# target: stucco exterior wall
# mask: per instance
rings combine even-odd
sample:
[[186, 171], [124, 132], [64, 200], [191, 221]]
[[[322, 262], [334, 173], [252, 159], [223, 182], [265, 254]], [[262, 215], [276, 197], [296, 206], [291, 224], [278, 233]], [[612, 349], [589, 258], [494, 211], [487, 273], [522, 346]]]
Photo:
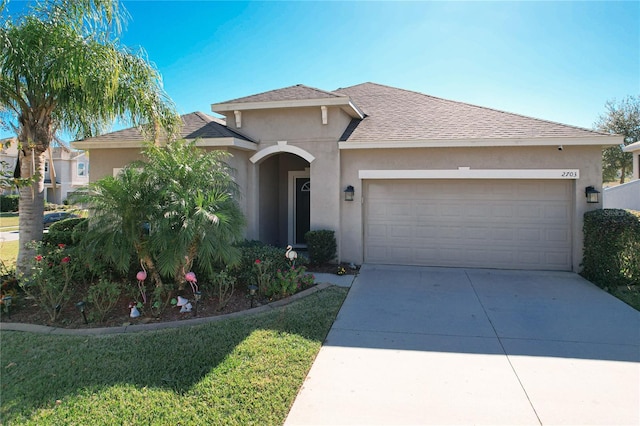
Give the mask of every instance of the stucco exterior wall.
[[[327, 229], [339, 232], [340, 226], [339, 202], [342, 191], [340, 187], [340, 153], [338, 147], [338, 140], [351, 120], [350, 116], [337, 107], [328, 107], [328, 124], [323, 125], [320, 107], [313, 108], [242, 111], [242, 127], [237, 131], [259, 142], [258, 151], [277, 145], [279, 141], [286, 141], [286, 145], [299, 148], [316, 157], [310, 165], [311, 193], [311, 204], [310, 225], [312, 230]], [[247, 192], [258, 196], [259, 213], [248, 215], [247, 238], [258, 238], [264, 241], [277, 241], [280, 245], [287, 241], [287, 215], [286, 204], [288, 195], [287, 190], [286, 171], [291, 170], [305, 170], [300, 164], [282, 165], [276, 171], [270, 163], [273, 157], [269, 157], [254, 165], [254, 184], [248, 182], [248, 186], [260, 186], [259, 190], [248, 188]], [[262, 189], [271, 172], [279, 175], [279, 188]], [[229, 112], [226, 116], [228, 126], [235, 129], [235, 115]], [[277, 223], [278, 231], [264, 229], [262, 223]], [[276, 199], [279, 206], [278, 213], [268, 203]], [[278, 153], [277, 157], [288, 158]], [[298, 161], [304, 161], [299, 157], [295, 157]], [[279, 220], [274, 219], [277, 213]]]
[[120, 149], [91, 149], [89, 153], [91, 163], [90, 182], [94, 182], [107, 176], [113, 176], [113, 168], [122, 168], [134, 161], [141, 160], [143, 159], [140, 148], [122, 148]]
[[269, 143], [284, 140], [292, 142], [331, 140], [337, 141], [349, 124], [351, 117], [338, 107], [328, 107], [327, 112], [327, 124], [322, 124], [321, 107], [308, 107], [306, 108], [285, 108], [269, 110], [252, 110], [242, 111], [241, 128], [237, 127], [234, 112], [229, 112], [225, 114], [227, 126], [256, 141]]
[[573, 250], [572, 248], [573, 269], [577, 271], [582, 258], [583, 240], [582, 236], [583, 216], [586, 211], [601, 208], [601, 204], [587, 204], [584, 191], [586, 186], [593, 185], [599, 190], [601, 186], [601, 148], [597, 146], [591, 147], [564, 146], [564, 150], [559, 151], [556, 146], [541, 147], [434, 148], [418, 149], [393, 149], [341, 150], [341, 186], [354, 185], [356, 196], [354, 202], [340, 201], [340, 233], [339, 256], [341, 261], [363, 263], [363, 182], [358, 175], [358, 170], [403, 170], [407, 169], [424, 170], [454, 170], [460, 167], [469, 167], [473, 169], [580, 169], [580, 176], [574, 183]]

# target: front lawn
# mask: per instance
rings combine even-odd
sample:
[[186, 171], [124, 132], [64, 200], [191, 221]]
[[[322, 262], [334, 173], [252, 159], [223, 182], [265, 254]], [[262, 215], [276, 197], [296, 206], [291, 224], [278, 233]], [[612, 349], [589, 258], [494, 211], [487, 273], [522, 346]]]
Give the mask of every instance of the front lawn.
[[11, 268], [15, 265], [19, 249], [19, 243], [18, 239], [13, 241], [4, 241], [0, 242], [0, 259], [6, 266]]
[[0, 331], [1, 387], [2, 403], [0, 413], [3, 424], [92, 424], [111, 425], [134, 424], [180, 424], [271, 425], [282, 424], [347, 293], [347, 289], [330, 287], [291, 304], [266, 313], [199, 326], [115, 336], [59, 336]]
[[15, 212], [0, 212], [0, 231], [14, 231], [18, 229], [19, 223], [19, 214]]

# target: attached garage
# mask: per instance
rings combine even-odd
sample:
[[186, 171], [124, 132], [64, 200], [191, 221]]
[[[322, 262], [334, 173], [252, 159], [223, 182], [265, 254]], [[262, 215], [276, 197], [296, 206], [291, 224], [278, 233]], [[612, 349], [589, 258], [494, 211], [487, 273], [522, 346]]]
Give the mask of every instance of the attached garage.
[[556, 270], [572, 270], [572, 230], [573, 180], [532, 179], [527, 180], [487, 179], [419, 179], [377, 180], [364, 180], [364, 234], [365, 262], [386, 264], [517, 269]]

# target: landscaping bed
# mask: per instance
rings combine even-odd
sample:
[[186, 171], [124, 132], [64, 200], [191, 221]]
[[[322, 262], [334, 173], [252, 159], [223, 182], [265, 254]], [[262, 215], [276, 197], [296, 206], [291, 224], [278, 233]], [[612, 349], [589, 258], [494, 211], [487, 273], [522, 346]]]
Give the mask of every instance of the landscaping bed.
[[[123, 291], [113, 309], [103, 321], [90, 321], [86, 324], [81, 313], [74, 305], [83, 298], [79, 297], [71, 300], [61, 308], [58, 321], [51, 323], [49, 316], [45, 311], [39, 308], [35, 300], [20, 291], [14, 299], [8, 313], [0, 312], [0, 322], [23, 323], [72, 329], [87, 328], [117, 327], [127, 325], [181, 321], [196, 318], [219, 316], [242, 311], [267, 304], [273, 301], [263, 297], [254, 297], [253, 304], [248, 291], [244, 286], [235, 289], [232, 295], [224, 306], [220, 307], [219, 300], [215, 297], [204, 294], [197, 306], [191, 297], [192, 308], [191, 312], [181, 313], [180, 307], [169, 305], [158, 314], [147, 314], [143, 311], [141, 316], [137, 318], [131, 318], [129, 305], [132, 300], [131, 292]], [[357, 275], [358, 269], [350, 268], [348, 264], [326, 264], [309, 267], [308, 273], [326, 273], [335, 274], [340, 267], [349, 275]], [[91, 305], [86, 306], [85, 315], [89, 315]], [[77, 294], [87, 294], [87, 289], [81, 289]], [[131, 284], [131, 291], [135, 290], [135, 285]], [[188, 294], [182, 293], [188, 299]]]

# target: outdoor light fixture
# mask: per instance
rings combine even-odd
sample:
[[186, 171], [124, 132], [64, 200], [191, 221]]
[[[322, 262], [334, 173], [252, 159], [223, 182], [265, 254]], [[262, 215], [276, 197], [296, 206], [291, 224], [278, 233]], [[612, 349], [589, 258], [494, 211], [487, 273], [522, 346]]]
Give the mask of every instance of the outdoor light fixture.
[[258, 287], [254, 285], [249, 285], [248, 287], [250, 299], [251, 299], [251, 303], [250, 307], [253, 308], [254, 302], [254, 301]]
[[85, 324], [88, 324], [88, 321], [85, 313], [85, 309], [86, 303], [83, 301], [81, 301], [75, 304], [75, 305], [79, 312], [82, 314], [84, 321]]
[[589, 186], [585, 188], [585, 194], [587, 199], [587, 203], [598, 203], [599, 201], [599, 197], [600, 191], [596, 190], [593, 186]]
[[194, 292], [195, 304], [195, 309], [194, 316], [197, 316], [198, 314], [198, 303], [202, 298], [202, 292], [198, 290]]
[[10, 318], [10, 308], [12, 301], [12, 296], [7, 295], [2, 298], [2, 302], [4, 307], [4, 311], [9, 315]]
[[353, 201], [354, 199], [354, 195], [355, 191], [353, 186], [352, 185], [348, 185], [344, 191], [344, 200], [347, 201]]

